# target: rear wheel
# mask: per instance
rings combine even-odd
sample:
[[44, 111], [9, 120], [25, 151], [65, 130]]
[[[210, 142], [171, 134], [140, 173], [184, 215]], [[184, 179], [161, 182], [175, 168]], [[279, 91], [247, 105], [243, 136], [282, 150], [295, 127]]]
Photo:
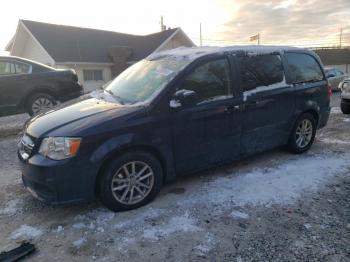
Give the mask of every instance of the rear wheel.
[[346, 103], [342, 101], [341, 104], [341, 110], [343, 114], [350, 114], [350, 101], [347, 103]]
[[50, 95], [46, 93], [39, 93], [31, 96], [28, 100], [26, 105], [27, 109], [27, 112], [32, 116], [48, 110], [53, 107], [57, 104], [56, 100]]
[[310, 149], [314, 141], [315, 136], [316, 132], [316, 121], [313, 116], [312, 114], [306, 113], [300, 116], [296, 122], [295, 126], [294, 126], [289, 138], [288, 145], [289, 150], [294, 153], [299, 154], [305, 152]]
[[153, 200], [161, 188], [163, 175], [161, 166], [158, 160], [150, 154], [142, 151], [135, 151], [126, 153], [111, 160], [104, 172], [100, 181], [99, 189], [101, 201], [105, 206], [113, 211], [124, 211], [134, 209], [145, 205]]

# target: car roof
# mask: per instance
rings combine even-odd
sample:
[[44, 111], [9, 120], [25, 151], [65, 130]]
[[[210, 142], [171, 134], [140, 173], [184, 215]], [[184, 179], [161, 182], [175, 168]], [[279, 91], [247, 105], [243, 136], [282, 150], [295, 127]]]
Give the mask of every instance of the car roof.
[[245, 53], [249, 55], [258, 55], [276, 53], [282, 53], [288, 51], [294, 51], [306, 53], [316, 56], [315, 53], [306, 49], [288, 46], [273, 46], [253, 45], [248, 46], [238, 46], [216, 47], [212, 46], [208, 47], [190, 47], [192, 48], [185, 47], [181, 47], [152, 54], [145, 59], [154, 60], [166, 58], [173, 59], [179, 59], [194, 60], [201, 57], [214, 54], [240, 53], [241, 52]]

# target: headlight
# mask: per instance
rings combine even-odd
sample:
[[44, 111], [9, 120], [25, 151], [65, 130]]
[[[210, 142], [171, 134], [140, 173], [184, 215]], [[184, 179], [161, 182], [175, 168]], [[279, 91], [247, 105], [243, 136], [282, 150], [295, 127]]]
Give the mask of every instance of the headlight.
[[345, 91], [350, 91], [350, 84], [348, 82], [344, 82], [341, 86], [341, 89]]
[[57, 137], [51, 137], [43, 139], [39, 151], [39, 153], [51, 159], [56, 160], [61, 160], [69, 158], [75, 156], [77, 153], [80, 145], [81, 139], [79, 138]]

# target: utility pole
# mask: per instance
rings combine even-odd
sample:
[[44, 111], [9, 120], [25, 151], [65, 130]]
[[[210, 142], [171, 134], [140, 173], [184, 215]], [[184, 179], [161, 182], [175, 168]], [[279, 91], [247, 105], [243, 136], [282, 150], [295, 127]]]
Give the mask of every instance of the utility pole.
[[166, 28], [163, 21], [163, 16], [161, 16], [161, 22], [160, 20], [161, 27], [161, 31], [164, 31]]
[[260, 33], [258, 33], [258, 40], [257, 38], [258, 41], [258, 45], [260, 45]]
[[340, 28], [340, 31], [339, 44], [340, 49], [342, 46], [342, 34], [343, 30], [344, 29]]
[[202, 47], [202, 27], [200, 22], [200, 47]]

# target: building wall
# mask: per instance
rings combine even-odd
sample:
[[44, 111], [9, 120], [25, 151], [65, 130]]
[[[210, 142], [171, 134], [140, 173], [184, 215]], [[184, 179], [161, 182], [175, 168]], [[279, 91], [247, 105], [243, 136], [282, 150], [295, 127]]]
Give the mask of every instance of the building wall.
[[28, 38], [24, 47], [21, 55], [20, 56], [25, 58], [40, 62], [41, 63], [46, 64], [51, 66], [52, 64], [52, 60], [42, 49], [31, 37], [28, 37]]
[[[108, 82], [112, 80], [111, 71], [111, 67], [109, 66], [95, 64], [95, 65], [91, 64], [87, 65], [80, 64], [82, 65], [62, 65], [56, 64], [56, 68], [66, 69], [70, 68], [75, 70], [77, 74], [80, 83], [83, 85], [85, 93], [90, 92], [92, 91], [100, 88]], [[83, 71], [84, 69], [95, 70], [102, 70], [103, 72], [103, 81], [84, 81]]]
[[55, 63], [52, 59], [45, 51], [33, 38], [22, 24], [19, 24], [17, 34], [16, 32], [15, 40], [14, 44], [10, 53], [10, 55], [17, 56], [29, 59], [45, 64], [52, 66]]

